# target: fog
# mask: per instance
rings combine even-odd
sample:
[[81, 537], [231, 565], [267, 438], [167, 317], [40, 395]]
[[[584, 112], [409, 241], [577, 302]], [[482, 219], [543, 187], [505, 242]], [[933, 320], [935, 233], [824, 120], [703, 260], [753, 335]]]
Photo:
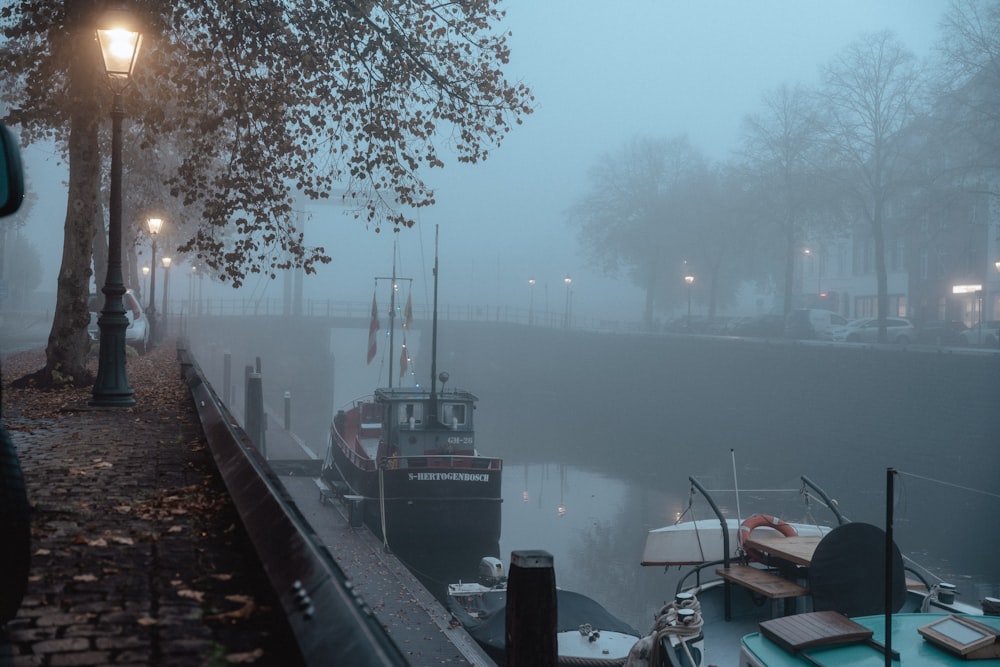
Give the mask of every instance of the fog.
[[[574, 315], [591, 318], [641, 320], [643, 293], [624, 278], [612, 279], [589, 267], [564, 212], [585, 192], [587, 169], [637, 136], [671, 137], [684, 134], [713, 160], [724, 160], [739, 144], [741, 118], [759, 109], [761, 94], [783, 83], [815, 84], [820, 66], [862, 33], [889, 28], [920, 58], [930, 55], [945, 2], [925, 0], [839, 0], [835, 2], [746, 1], [671, 2], [644, 0], [622, 3], [570, 0], [505, 2], [512, 54], [508, 77], [528, 83], [536, 95], [536, 109], [483, 164], [459, 166], [445, 154], [446, 168], [423, 173], [439, 203], [420, 212], [417, 227], [399, 234], [399, 275], [414, 277], [414, 299], [429, 303], [435, 225], [440, 229], [441, 276], [440, 299], [445, 303], [527, 308], [532, 299], [536, 308], [562, 313], [570, 296]], [[376, 234], [335, 206], [305, 206], [307, 242], [326, 247], [334, 261], [304, 282], [305, 298], [370, 301], [374, 276], [391, 272], [392, 233]], [[30, 188], [39, 195], [24, 232], [42, 253], [45, 271], [40, 292], [54, 293], [66, 203], [65, 171], [50, 146], [32, 146], [24, 150]], [[279, 299], [283, 282], [252, 276], [238, 296]], [[228, 286], [206, 286], [206, 296], [237, 297]], [[176, 270], [174, 288], [187, 289]], [[567, 295], [563, 279], [572, 276], [571, 294]], [[532, 297], [527, 279], [537, 280]]]

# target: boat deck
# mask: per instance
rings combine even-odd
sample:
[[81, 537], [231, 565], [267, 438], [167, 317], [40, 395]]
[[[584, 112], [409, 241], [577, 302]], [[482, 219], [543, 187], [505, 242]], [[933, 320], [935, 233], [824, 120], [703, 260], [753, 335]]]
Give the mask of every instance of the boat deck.
[[[877, 648], [867, 643], [860, 641], [845, 645], [825, 646], [816, 646], [795, 652], [786, 649], [758, 632], [743, 637], [742, 646], [757, 663], [771, 667], [789, 667], [820, 664], [826, 667], [881, 667], [885, 665], [885, 655]], [[943, 667], [971, 664], [958, 656], [951, 654], [923, 639], [917, 630], [942, 616], [937, 615], [904, 613], [892, 616], [892, 649], [900, 653], [901, 659], [892, 663], [909, 667]], [[872, 639], [885, 645], [885, 619], [883, 615], [854, 618], [856, 622], [872, 631]], [[1000, 617], [976, 616], [975, 620], [996, 628], [1000, 632]], [[978, 667], [1000, 667], [1000, 658], [979, 659], [972, 662]]]

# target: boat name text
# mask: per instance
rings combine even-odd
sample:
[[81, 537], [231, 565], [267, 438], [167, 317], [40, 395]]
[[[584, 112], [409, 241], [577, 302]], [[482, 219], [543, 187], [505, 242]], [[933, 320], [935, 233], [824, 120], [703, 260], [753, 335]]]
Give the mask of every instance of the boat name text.
[[489, 482], [490, 478], [490, 473], [473, 473], [451, 472], [416, 472], [408, 474], [408, 478], [412, 481], [458, 481], [481, 482]]

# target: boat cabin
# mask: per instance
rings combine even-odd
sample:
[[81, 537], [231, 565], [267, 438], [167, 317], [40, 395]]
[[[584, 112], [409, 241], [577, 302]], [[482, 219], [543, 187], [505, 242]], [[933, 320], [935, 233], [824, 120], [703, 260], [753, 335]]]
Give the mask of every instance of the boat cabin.
[[419, 388], [383, 388], [375, 391], [375, 402], [384, 406], [382, 421], [383, 444], [386, 448], [386, 455], [407, 457], [431, 455], [455, 455], [470, 456], [475, 454], [475, 444], [473, 414], [478, 397], [464, 390], [452, 390], [439, 392], [433, 399], [429, 391]]

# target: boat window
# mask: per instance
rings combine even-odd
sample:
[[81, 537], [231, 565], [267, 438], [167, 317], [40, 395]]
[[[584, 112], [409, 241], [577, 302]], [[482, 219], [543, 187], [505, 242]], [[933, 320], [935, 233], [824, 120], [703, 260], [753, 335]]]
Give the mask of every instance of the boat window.
[[422, 423], [422, 411], [423, 405], [412, 403], [405, 403], [402, 410], [400, 412], [399, 422], [405, 424], [411, 421], [415, 424]]
[[444, 424], [449, 425], [455, 424], [464, 425], [466, 422], [465, 415], [466, 417], [465, 410], [466, 406], [462, 404], [456, 404], [446, 403], [443, 407], [443, 420]]

